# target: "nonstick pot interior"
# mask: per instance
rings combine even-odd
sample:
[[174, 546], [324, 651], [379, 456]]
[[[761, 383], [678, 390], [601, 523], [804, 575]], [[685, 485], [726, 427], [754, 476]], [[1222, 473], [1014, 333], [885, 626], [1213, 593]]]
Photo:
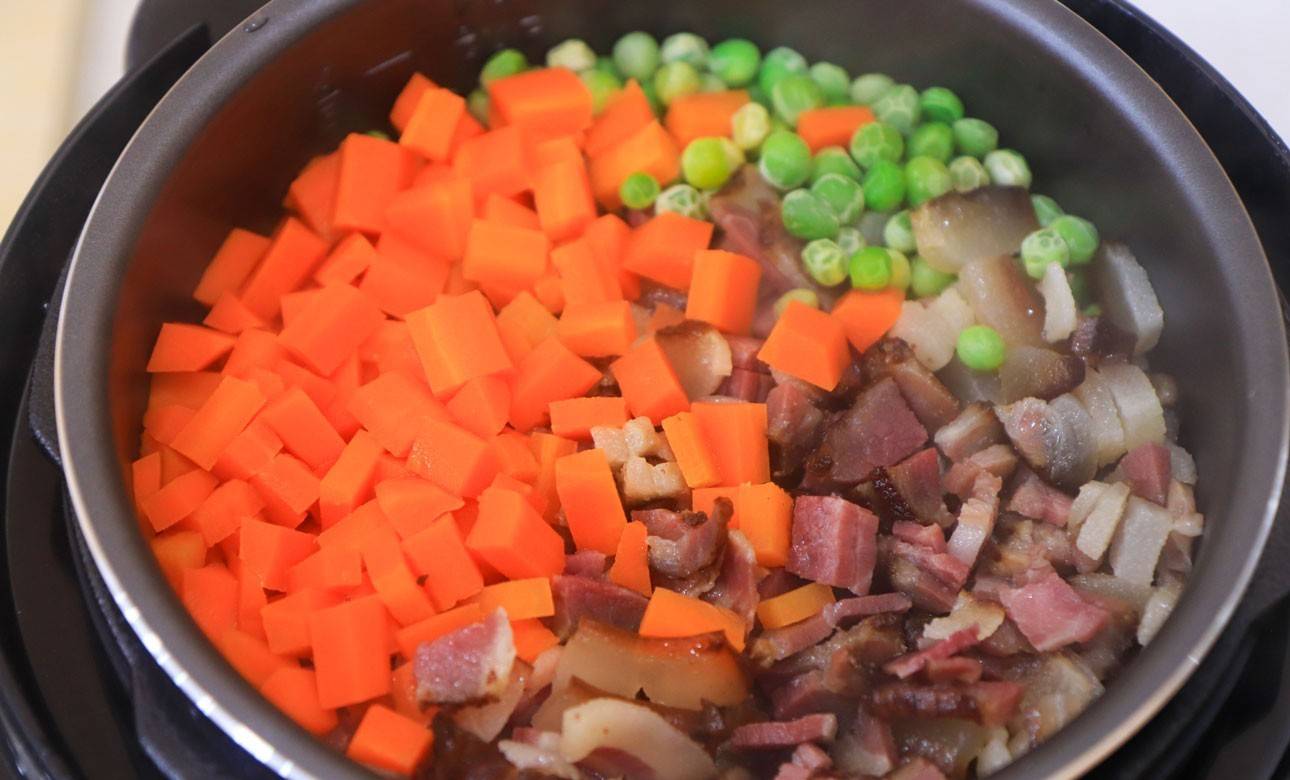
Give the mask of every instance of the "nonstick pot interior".
[[56, 375], [60, 438], [74, 503], [89, 547], [124, 613], [159, 662], [204, 711], [259, 758], [284, 775], [342, 777], [359, 771], [289, 723], [228, 668], [188, 618], [157, 569], [134, 518], [124, 476], [135, 451], [147, 384], [143, 367], [160, 322], [200, 317], [188, 294], [224, 234], [233, 226], [271, 231], [293, 171], [351, 131], [385, 127], [390, 100], [414, 68], [459, 91], [470, 87], [484, 57], [499, 45], [520, 46], [535, 60], [552, 43], [576, 35], [603, 52], [625, 30], [695, 31], [713, 40], [745, 35], [767, 48], [781, 43], [857, 72], [884, 71], [908, 83], [950, 86], [1032, 163], [1037, 188], [1131, 246], [1148, 269], [1166, 311], [1166, 331], [1152, 363], [1180, 379], [1183, 441], [1196, 455], [1202, 482], [1197, 498], [1210, 523], [1191, 580], [1174, 617], [1108, 692], [1071, 726], [1005, 773], [1012, 777], [1062, 776], [1086, 769], [1130, 735], [1181, 684], [1228, 618], [1259, 553], [1280, 491], [1286, 444], [1286, 348], [1272, 281], [1252, 228], [1222, 171], [1183, 116], [1128, 58], [1070, 12], [1050, 0], [814, 0], [808, 3], [743, 0], [616, 2], [413, 0], [276, 0], [218, 44], [171, 92], [141, 129], [111, 176], [81, 239], [61, 312]]

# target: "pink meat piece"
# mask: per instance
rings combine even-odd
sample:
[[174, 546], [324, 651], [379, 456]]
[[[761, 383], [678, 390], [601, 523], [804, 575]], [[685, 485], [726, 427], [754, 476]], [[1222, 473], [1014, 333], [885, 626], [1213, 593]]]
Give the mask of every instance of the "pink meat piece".
[[865, 351], [861, 361], [861, 367], [864, 379], [869, 384], [886, 377], [892, 378], [917, 418], [929, 430], [936, 430], [952, 421], [960, 412], [960, 403], [951, 391], [928, 369], [917, 361], [912, 349], [901, 339], [889, 337], [882, 340]]
[[962, 461], [952, 464], [943, 478], [943, 487], [945, 491], [965, 499], [969, 496], [976, 476], [983, 471], [993, 474], [1002, 479], [1007, 479], [1017, 468], [1019, 458], [1008, 444], [995, 444], [977, 452]]
[[888, 576], [893, 588], [910, 599], [914, 606], [934, 614], [946, 614], [950, 612], [955, 602], [958, 591], [957, 587], [943, 582], [925, 570], [907, 557], [893, 553], [887, 557], [886, 564]]
[[816, 776], [816, 771], [790, 762], [782, 763], [774, 776], [774, 780], [810, 780]]
[[769, 366], [759, 359], [758, 354], [764, 345], [764, 339], [748, 336], [725, 335], [730, 348], [732, 357], [732, 367], [765, 374], [770, 374]]
[[936, 552], [944, 552], [948, 549], [943, 529], [937, 525], [928, 525], [907, 521], [895, 521], [892, 527], [892, 535], [897, 538], [910, 543], [927, 547]]
[[978, 402], [966, 406], [956, 418], [936, 431], [934, 437], [935, 444], [947, 458], [953, 462], [958, 462], [966, 459], [975, 453], [995, 444], [1007, 442], [1006, 434], [1002, 425], [987, 405]]
[[925, 675], [929, 681], [934, 683], [951, 682], [965, 682], [969, 683], [979, 681], [983, 673], [983, 665], [979, 659], [962, 656], [954, 656], [946, 659], [932, 659], [927, 662], [924, 671]]
[[842, 599], [824, 607], [822, 614], [826, 622], [833, 626], [840, 626], [868, 616], [890, 612], [904, 612], [911, 608], [912, 603], [909, 597], [902, 593], [887, 593]]
[[832, 759], [824, 750], [812, 743], [804, 743], [797, 746], [791, 758], [791, 763], [810, 770], [822, 770], [830, 768], [833, 764]]
[[758, 583], [758, 592], [761, 600], [769, 599], [788, 592], [804, 585], [805, 581], [780, 566], [769, 570], [765, 577]]
[[817, 644], [830, 636], [834, 628], [821, 613], [805, 620], [779, 628], [764, 631], [752, 642], [749, 653], [753, 660], [765, 665], [784, 659]]
[[498, 696], [506, 689], [516, 657], [512, 629], [503, 610], [495, 611], [482, 622], [463, 627], [417, 647], [413, 661], [417, 700], [423, 703], [464, 703], [478, 701]]
[[635, 591], [604, 580], [585, 577], [563, 575], [551, 578], [551, 587], [555, 608], [554, 629], [562, 637], [570, 635], [584, 617], [629, 631], [634, 631], [638, 629], [649, 599]]
[[603, 553], [593, 550], [583, 550], [567, 555], [563, 574], [571, 576], [580, 576], [594, 578], [603, 578], [607, 567], [607, 556]]
[[977, 628], [973, 626], [956, 632], [928, 647], [894, 659], [883, 666], [883, 670], [901, 679], [905, 679], [923, 670], [930, 661], [946, 659], [978, 643]]
[[730, 610], [743, 617], [750, 626], [753, 622], [756, 608], [759, 601], [758, 582], [763, 571], [756, 563], [755, 551], [745, 536], [737, 530], [729, 534], [719, 573], [713, 588], [701, 596], [704, 600]]
[[851, 700], [830, 686], [827, 674], [823, 670], [814, 669], [792, 678], [770, 692], [773, 716], [779, 720], [789, 720], [815, 713], [828, 712], [841, 715], [849, 708]]
[[886, 470], [904, 502], [923, 523], [933, 523], [943, 526], [950, 526], [954, 522], [944, 503], [939, 454], [934, 447], [928, 447]]
[[886, 720], [874, 716], [861, 706], [851, 727], [847, 748], [844, 754], [840, 753], [837, 763], [841, 769], [866, 775], [885, 775], [895, 767], [898, 759], [898, 753], [891, 727]]
[[910, 718], [957, 718], [973, 720], [988, 727], [1003, 725], [1014, 715], [1025, 688], [1019, 683], [1008, 681], [980, 681], [972, 683], [945, 683], [931, 684], [904, 681], [881, 684], [868, 695], [868, 706], [876, 715], [894, 720]]
[[723, 380], [716, 390], [716, 395], [725, 396], [755, 403], [760, 403], [766, 400], [771, 389], [775, 386], [772, 378], [769, 374], [736, 367], [732, 369], [731, 374]]
[[992, 533], [999, 506], [999, 493], [1002, 487], [1002, 481], [992, 474], [983, 471], [975, 478], [971, 495], [961, 506], [956, 526], [947, 544], [949, 554], [969, 567], [975, 564], [982, 548]]
[[686, 578], [714, 563], [726, 540], [728, 522], [733, 512], [732, 502], [726, 498], [717, 498], [714, 503], [711, 515], [703, 512], [674, 512], [663, 509], [637, 510], [632, 512], [632, 520], [645, 523], [648, 531], [649, 561], [650, 568], [670, 578]]
[[888, 776], [887, 780], [946, 780], [945, 776], [934, 763], [922, 757], [916, 757]]
[[905, 558], [955, 591], [962, 588], [971, 572], [970, 566], [964, 563], [949, 552], [939, 553], [929, 548], [897, 540], [891, 540], [891, 551], [894, 556]]
[[791, 474], [801, 468], [805, 460], [819, 444], [824, 433], [825, 414], [814, 405], [813, 398], [799, 382], [787, 381], [774, 386], [766, 395], [767, 423], [767, 437], [771, 444], [774, 470], [777, 475]]
[[837, 734], [837, 717], [833, 713], [808, 715], [791, 721], [775, 721], [747, 724], [737, 727], [732, 731], [729, 743], [731, 747], [738, 749], [770, 749], [793, 748], [800, 744], [810, 742], [831, 742]]
[[839, 417], [826, 431], [823, 444], [810, 458], [806, 467], [815, 479], [827, 479], [837, 483], [854, 484], [866, 479], [876, 468], [894, 465], [919, 450], [927, 442], [928, 434], [906, 402], [894, 380], [885, 378], [863, 391], [850, 409]]
[[876, 544], [878, 518], [870, 511], [836, 496], [802, 496], [795, 501], [791, 534], [791, 547], [786, 568], [792, 573], [807, 579], [850, 590], [858, 595], [866, 595], [869, 590], [877, 555]]
[[1157, 443], [1146, 443], [1134, 448], [1121, 459], [1119, 466], [1134, 495], [1163, 506], [1167, 503], [1170, 482], [1172, 477], [1170, 452], [1164, 445]]
[[1023, 469], [1013, 483], [1012, 492], [1006, 507], [1008, 511], [1043, 521], [1058, 527], [1065, 527], [1073, 501], [1072, 497], [1045, 482], [1031, 470]]
[[1064, 580], [1056, 572], [1051, 571], [1022, 587], [1003, 589], [1000, 593], [1000, 600], [1008, 616], [1032, 645], [1041, 652], [1055, 650], [1069, 644], [1088, 641], [1106, 626], [1111, 616], [1106, 610], [1085, 600]]

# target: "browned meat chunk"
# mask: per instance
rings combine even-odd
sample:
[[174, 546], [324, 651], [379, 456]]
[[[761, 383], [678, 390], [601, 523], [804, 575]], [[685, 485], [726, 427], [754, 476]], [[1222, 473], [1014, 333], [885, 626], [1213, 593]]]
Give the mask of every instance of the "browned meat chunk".
[[820, 614], [806, 620], [778, 628], [765, 631], [753, 641], [748, 655], [756, 662], [765, 665], [790, 657], [821, 642], [832, 634], [834, 627]]
[[815, 714], [785, 722], [767, 722], [742, 725], [733, 730], [729, 744], [733, 748], [746, 750], [791, 748], [806, 742], [831, 742], [837, 734], [837, 717], [832, 714]]
[[565, 637], [572, 633], [583, 618], [588, 618], [629, 631], [635, 631], [639, 626], [648, 602], [646, 598], [635, 591], [601, 579], [565, 575], [552, 578], [551, 586], [555, 608], [554, 629], [560, 636]]
[[582, 550], [566, 556], [564, 575], [599, 578], [604, 576], [607, 565], [607, 556], [603, 553], [593, 550]]
[[912, 602], [906, 595], [899, 593], [887, 593], [883, 594], [842, 599], [826, 606], [823, 611], [824, 619], [833, 626], [840, 626], [858, 619], [888, 612], [905, 612], [912, 606]]
[[472, 702], [499, 696], [507, 686], [516, 655], [511, 627], [504, 612], [500, 608], [482, 622], [466, 626], [418, 647], [414, 659], [417, 701], [431, 704]]
[[958, 631], [924, 649], [906, 655], [889, 662], [882, 667], [884, 671], [901, 679], [905, 679], [921, 671], [931, 662], [945, 660], [979, 642], [976, 627], [971, 628]]
[[887, 473], [905, 503], [922, 522], [948, 526], [954, 522], [944, 503], [939, 455], [934, 447], [929, 447], [887, 469]]
[[1019, 459], [1008, 444], [995, 444], [977, 452], [962, 461], [953, 464], [947, 472], [943, 480], [944, 490], [965, 499], [969, 496], [976, 478], [983, 471], [994, 475], [1002, 479], [1007, 479], [1016, 469]]
[[756, 608], [759, 600], [758, 583], [762, 571], [756, 563], [755, 551], [745, 536], [740, 531], [731, 531], [729, 535], [717, 578], [712, 589], [703, 595], [704, 600], [730, 610], [743, 617], [750, 626], [753, 622]]
[[1164, 445], [1157, 443], [1146, 443], [1136, 447], [1125, 455], [1120, 462], [1119, 466], [1134, 495], [1163, 506], [1167, 501], [1171, 476], [1171, 460], [1170, 451]]
[[1085, 600], [1064, 580], [1053, 571], [1047, 575], [1020, 588], [1002, 590], [1000, 599], [1009, 617], [1037, 650], [1044, 652], [1057, 649], [1072, 643], [1088, 641], [1107, 625], [1110, 615], [1106, 610]]
[[853, 484], [864, 480], [878, 467], [892, 466], [915, 452], [928, 440], [927, 432], [909, 407], [894, 380], [887, 378], [861, 392], [853, 406], [826, 429], [823, 443], [807, 462], [808, 474], [815, 479], [824, 479], [843, 484]]
[[935, 444], [948, 459], [954, 462], [963, 461], [973, 454], [993, 445], [1007, 441], [1005, 432], [999, 421], [986, 405], [981, 403], [967, 405], [954, 420], [937, 430], [934, 437]]
[[648, 530], [649, 562], [652, 569], [670, 578], [686, 578], [715, 563], [726, 539], [728, 521], [732, 513], [732, 503], [727, 498], [717, 498], [711, 516], [703, 512], [674, 512], [663, 509], [637, 510], [632, 512], [632, 519], [644, 523]]
[[1013, 716], [1025, 688], [1015, 682], [999, 681], [982, 681], [968, 684], [961, 683], [928, 685], [905, 682], [889, 683], [878, 686], [868, 697], [868, 704], [877, 715], [888, 718], [958, 718], [972, 720], [987, 726], [1001, 726]]
[[797, 472], [814, 449], [818, 447], [824, 432], [825, 417], [823, 412], [813, 404], [812, 398], [798, 382], [784, 382], [771, 389], [766, 397], [767, 413], [767, 437], [771, 443], [772, 465], [776, 476], [785, 476]]
[[888, 376], [895, 381], [908, 404], [924, 427], [930, 430], [937, 430], [952, 421], [960, 412], [961, 405], [952, 392], [928, 369], [916, 360], [913, 351], [906, 342], [896, 338], [885, 338], [866, 351], [861, 360], [862, 373], [866, 383], [873, 383]]
[[[1013, 483], [1011, 496], [1006, 507], [1008, 511], [1043, 521], [1058, 527], [1065, 527], [1073, 501], [1072, 497], [1047, 484], [1029, 469], [1023, 469]], [[1166, 452], [1166, 464], [1168, 456]]]
[[792, 573], [807, 579], [850, 590], [858, 595], [866, 595], [869, 591], [876, 559], [876, 539], [878, 520], [873, 513], [855, 504], [835, 496], [802, 496], [796, 500], [793, 513], [792, 540], [787, 568]]

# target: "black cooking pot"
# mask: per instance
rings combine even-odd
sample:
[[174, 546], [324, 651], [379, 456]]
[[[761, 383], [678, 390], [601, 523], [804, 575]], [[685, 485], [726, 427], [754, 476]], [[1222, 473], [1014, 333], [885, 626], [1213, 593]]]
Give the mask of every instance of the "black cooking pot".
[[767, 0], [629, 3], [598, 0], [576, 3], [533, 0], [276, 0], [209, 51], [160, 103], [123, 154], [91, 213], [69, 274], [59, 322], [55, 377], [59, 436], [71, 497], [87, 544], [117, 602], [149, 651], [203, 712], [260, 760], [286, 777], [352, 777], [365, 773], [291, 724], [226, 665], [175, 599], [138, 530], [125, 481], [148, 388], [143, 367], [160, 322], [200, 316], [188, 294], [223, 235], [234, 225], [268, 231], [277, 218], [286, 184], [310, 155], [331, 147], [349, 131], [381, 126], [393, 95], [415, 68], [458, 90], [469, 86], [487, 54], [500, 45], [517, 45], [535, 56], [553, 42], [576, 35], [603, 51], [621, 32], [693, 30], [713, 40], [740, 34], [767, 46], [784, 44], [857, 71], [882, 70], [903, 81], [950, 86], [1030, 159], [1040, 189], [1132, 246], [1149, 271], [1166, 312], [1166, 330], [1152, 364], [1180, 377], [1183, 443], [1195, 453], [1202, 480], [1197, 502], [1210, 521], [1191, 578], [1174, 615], [1153, 642], [1083, 716], [999, 777], [1069, 777], [1088, 769], [1136, 731], [1180, 686], [1224, 627], [1258, 560], [1280, 492], [1287, 447], [1287, 355], [1277, 295], [1257, 238], [1223, 171], [1185, 118], [1133, 62], [1079, 18], [1051, 0], [821, 0], [792, 4]]

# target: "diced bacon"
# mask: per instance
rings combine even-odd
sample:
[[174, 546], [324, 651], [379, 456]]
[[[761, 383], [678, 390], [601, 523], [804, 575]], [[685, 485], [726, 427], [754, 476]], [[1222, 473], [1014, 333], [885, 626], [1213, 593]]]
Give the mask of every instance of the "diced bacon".
[[976, 476], [983, 471], [990, 473], [1005, 480], [1016, 470], [1019, 460], [1010, 446], [1006, 444], [995, 444], [979, 451], [962, 461], [952, 464], [943, 479], [943, 486], [946, 492], [952, 493], [965, 500], [970, 494]]
[[807, 465], [808, 474], [818, 480], [824, 479], [843, 484], [854, 484], [866, 479], [878, 466], [886, 467], [897, 463], [916, 452], [928, 440], [927, 432], [907, 404], [893, 379], [887, 378], [863, 391], [852, 407], [834, 422], [825, 433], [824, 442], [809, 459]]
[[732, 731], [729, 743], [731, 747], [743, 750], [753, 750], [791, 748], [806, 742], [831, 742], [837, 734], [837, 716], [832, 714], [812, 714], [795, 720], [783, 722], [767, 722], [747, 724], [737, 727]]
[[1086, 601], [1064, 580], [1055, 572], [1051, 572], [1020, 588], [1001, 590], [1000, 598], [1008, 616], [1037, 650], [1045, 652], [1057, 649], [1072, 643], [1089, 641], [1106, 625], [1110, 616], [1106, 610]]
[[555, 607], [554, 628], [559, 635], [566, 636], [572, 633], [582, 618], [588, 618], [629, 631], [637, 630], [649, 600], [635, 591], [601, 579], [564, 575], [551, 578], [551, 588]]
[[607, 566], [607, 556], [603, 553], [593, 550], [582, 550], [566, 556], [564, 575], [597, 578], [603, 577]]
[[1009, 511], [1046, 522], [1057, 527], [1064, 527], [1069, 517], [1073, 498], [1048, 484], [1032, 471], [1024, 469], [1015, 480], [1012, 488], [1013, 492], [1006, 507]]
[[516, 655], [511, 627], [504, 611], [499, 608], [482, 622], [463, 627], [417, 648], [413, 666], [417, 687], [417, 699], [424, 703], [468, 703], [499, 696], [508, 686]]
[[951, 421], [960, 413], [960, 403], [951, 391], [927, 368], [920, 363], [907, 343], [897, 338], [885, 338], [865, 351], [861, 361], [861, 368], [866, 382], [871, 383], [890, 376], [895, 382], [919, 421], [929, 430], [937, 430]]
[[884, 665], [883, 670], [901, 679], [905, 679], [924, 669], [930, 661], [946, 659], [979, 642], [976, 626], [955, 632], [945, 639], [937, 642], [926, 649], [907, 654]]
[[1007, 442], [1005, 431], [997, 418], [986, 404], [980, 402], [967, 405], [956, 418], [936, 431], [934, 438], [935, 444], [948, 459], [954, 462], [963, 461], [975, 453], [993, 445]]
[[946, 508], [944, 501], [939, 455], [934, 447], [928, 447], [886, 470], [903, 500], [921, 521], [946, 526], [952, 525], [953, 520]]
[[849, 698], [830, 685], [825, 672], [819, 669], [812, 669], [789, 680], [770, 692], [773, 716], [779, 720], [790, 720], [815, 713], [828, 712], [843, 714], [849, 709]]
[[811, 397], [801, 383], [794, 381], [785, 381], [770, 390], [766, 397], [767, 417], [767, 437], [771, 444], [774, 471], [778, 475], [791, 474], [801, 468], [805, 460], [819, 444], [824, 432], [824, 413], [814, 405]]
[[758, 372], [736, 367], [732, 369], [731, 374], [722, 381], [715, 394], [745, 401], [759, 403], [765, 401], [775, 384], [770, 374]]
[[873, 513], [853, 503], [835, 496], [802, 496], [795, 501], [791, 536], [792, 540], [787, 568], [792, 573], [810, 580], [850, 590], [858, 595], [868, 594], [876, 558], [876, 539], [878, 520]]
[[902, 593], [886, 593], [882, 594], [842, 599], [824, 607], [823, 616], [826, 622], [833, 626], [841, 626], [855, 620], [873, 615], [891, 612], [905, 612], [913, 606], [909, 597]]
[[969, 567], [974, 564], [983, 546], [993, 530], [999, 502], [999, 492], [1002, 487], [1002, 480], [987, 472], [981, 472], [974, 481], [971, 495], [961, 506], [956, 527], [947, 543], [949, 554]]
[[753, 660], [763, 665], [768, 665], [788, 657], [819, 643], [832, 634], [834, 627], [823, 615], [819, 614], [805, 620], [779, 628], [765, 631], [752, 642], [749, 654]]
[[925, 675], [929, 681], [934, 683], [953, 682], [963, 682], [970, 683], [979, 681], [983, 673], [983, 665], [979, 659], [961, 656], [955, 656], [950, 658], [929, 660], [924, 669]]
[[733, 510], [729, 499], [718, 498], [714, 503], [711, 516], [703, 512], [673, 512], [663, 509], [639, 510], [632, 512], [632, 519], [644, 523], [648, 529], [649, 563], [651, 568], [668, 577], [685, 578], [713, 563], [725, 542], [728, 522]]
[[973, 683], [956, 683], [928, 685], [908, 682], [894, 682], [880, 685], [869, 695], [868, 704], [876, 714], [891, 719], [914, 718], [956, 718], [969, 719], [987, 726], [998, 726], [1007, 722], [1015, 712], [1025, 688], [1018, 683], [1007, 681], [981, 681]]
[[1163, 506], [1167, 501], [1172, 466], [1170, 450], [1162, 444], [1152, 442], [1140, 445], [1127, 453], [1120, 462], [1119, 466], [1134, 495]]
[[756, 607], [759, 600], [758, 581], [763, 570], [758, 567], [753, 546], [739, 530], [729, 532], [719, 573], [712, 589], [703, 595], [704, 600], [730, 610], [743, 617], [750, 626], [753, 622]]
[[924, 525], [908, 521], [895, 521], [892, 527], [892, 535], [897, 538], [910, 543], [930, 548], [935, 552], [944, 552], [948, 549], [943, 530], [937, 525]]
[[890, 725], [883, 719], [873, 716], [862, 706], [849, 729], [838, 737], [832, 751], [836, 767], [845, 772], [874, 776], [884, 776], [895, 767], [897, 759], [897, 749]]

